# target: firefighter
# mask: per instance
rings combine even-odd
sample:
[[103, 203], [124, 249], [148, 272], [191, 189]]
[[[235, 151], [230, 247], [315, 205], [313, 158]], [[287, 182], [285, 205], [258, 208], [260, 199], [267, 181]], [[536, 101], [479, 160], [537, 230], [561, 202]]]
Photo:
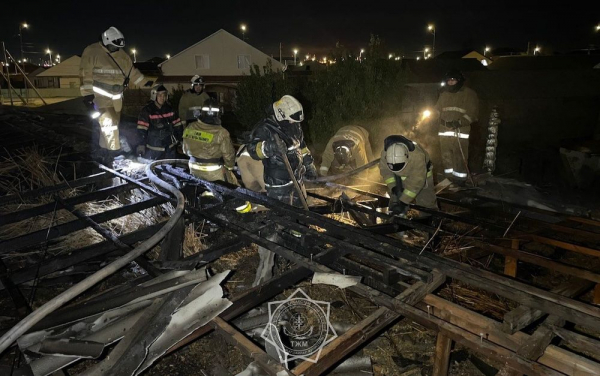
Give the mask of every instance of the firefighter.
[[183, 134], [183, 152], [190, 157], [189, 166], [192, 175], [208, 181], [228, 181], [231, 183], [237, 183], [234, 179], [232, 172], [235, 162], [235, 151], [233, 147], [229, 132], [222, 126], [220, 116], [221, 110], [213, 99], [207, 99], [199, 110], [195, 110], [195, 116], [197, 120], [188, 124]]
[[313, 158], [305, 143], [301, 123], [304, 119], [303, 108], [297, 99], [289, 95], [285, 95], [278, 101], [273, 104], [268, 116], [257, 125], [253, 131], [252, 140], [248, 145], [248, 152], [253, 159], [262, 161], [264, 166], [264, 176], [266, 192], [268, 196], [301, 208], [301, 202], [290, 176], [285, 166], [284, 161], [278, 150], [277, 139], [281, 139], [287, 149], [286, 155], [298, 183], [303, 186], [304, 177], [310, 180], [317, 177], [316, 170], [313, 162]]
[[[297, 99], [289, 95], [285, 95], [270, 107], [266, 118], [258, 123], [252, 134], [252, 139], [247, 148], [250, 155], [253, 159], [262, 161], [264, 168], [264, 179], [267, 196], [271, 197], [290, 205], [301, 207], [301, 200], [285, 164], [284, 157], [288, 160], [294, 176], [302, 190], [302, 194], [306, 197], [303, 182], [305, 178], [311, 180], [317, 178], [317, 172], [313, 162], [313, 158], [305, 143], [301, 123], [304, 119], [303, 107]], [[259, 247], [260, 263], [253, 286], [259, 285], [272, 277], [272, 270], [274, 262], [274, 254], [263, 247]], [[285, 156], [281, 154], [278, 144], [282, 142], [286, 152]], [[275, 234], [272, 239], [276, 238]]]
[[82, 81], [81, 94], [93, 120], [93, 150], [95, 157], [103, 163], [107, 164], [111, 162], [120, 149], [119, 132], [119, 124], [124, 92], [130, 82], [136, 85], [141, 83], [145, 77], [134, 66], [128, 54], [121, 49], [125, 46], [123, 34], [116, 27], [111, 27], [100, 35], [100, 41], [89, 45], [83, 52], [80, 65], [80, 76]]
[[162, 159], [177, 158], [176, 148], [182, 139], [182, 125], [179, 117], [168, 102], [168, 90], [162, 85], [157, 85], [151, 89], [151, 100], [141, 111], [139, 115], [137, 125], [139, 142], [136, 151], [137, 155], [153, 160]]
[[472, 124], [478, 121], [479, 102], [476, 92], [468, 87], [464, 86], [465, 78], [459, 70], [451, 70], [445, 75], [444, 82], [445, 90], [441, 93], [436, 105], [436, 109], [439, 114], [439, 124], [438, 133], [443, 167], [445, 176], [455, 182], [463, 186], [469, 177], [468, 162], [469, 138]]
[[432, 167], [433, 167], [428, 154], [422, 147], [400, 135], [392, 135], [385, 139], [379, 166], [381, 175], [388, 187], [390, 199], [388, 208], [390, 213], [405, 217], [408, 211], [409, 204], [413, 203], [428, 208], [437, 209], [437, 200], [434, 190]]
[[197, 119], [194, 116], [194, 108], [200, 109], [204, 104], [206, 100], [210, 99], [209, 95], [204, 90], [205, 87], [202, 76], [196, 75], [191, 79], [191, 85], [190, 89], [185, 91], [181, 97], [179, 104], [179, 114], [183, 121], [184, 126], [188, 120], [193, 122]]
[[340, 128], [334, 136], [329, 141], [323, 153], [321, 166], [319, 172], [322, 176], [335, 175], [349, 171], [362, 166], [373, 160], [373, 156], [371, 146], [369, 140], [369, 132], [363, 127], [351, 125]]

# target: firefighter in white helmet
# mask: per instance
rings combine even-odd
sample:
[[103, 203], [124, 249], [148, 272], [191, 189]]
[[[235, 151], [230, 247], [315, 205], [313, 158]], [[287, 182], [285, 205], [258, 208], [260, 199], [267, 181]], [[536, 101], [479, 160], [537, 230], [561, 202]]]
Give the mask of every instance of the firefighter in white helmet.
[[329, 141], [322, 155], [322, 163], [318, 172], [323, 176], [340, 174], [362, 166], [373, 160], [372, 150], [369, 139], [369, 133], [365, 128], [354, 125], [341, 127]]
[[437, 200], [434, 190], [432, 166], [428, 153], [417, 144], [399, 135], [386, 137], [379, 165], [381, 174], [388, 187], [390, 199], [388, 209], [395, 215], [405, 216], [411, 203], [428, 208], [437, 209]]
[[190, 89], [185, 91], [181, 97], [179, 104], [179, 114], [185, 126], [188, 120], [193, 122], [197, 119], [194, 116], [194, 109], [198, 110], [203, 106], [206, 100], [210, 99], [209, 95], [204, 91], [205, 85], [202, 77], [196, 75], [191, 78], [191, 85]]
[[80, 65], [80, 75], [82, 82], [80, 89], [84, 102], [90, 111], [94, 126], [93, 133], [94, 155], [104, 163], [110, 163], [120, 149], [119, 132], [119, 123], [123, 100], [123, 91], [131, 84], [137, 85], [143, 82], [144, 78], [143, 74], [136, 68], [128, 54], [121, 49], [125, 46], [123, 34], [116, 27], [111, 27], [100, 35], [100, 41], [89, 45], [83, 52]]
[[[290, 95], [284, 95], [281, 99], [275, 102], [269, 107], [267, 117], [258, 123], [252, 133], [252, 139], [247, 146], [248, 152], [253, 159], [262, 161], [264, 168], [264, 180], [267, 196], [297, 207], [301, 207], [302, 203], [291, 177], [286, 167], [284, 157], [288, 160], [293, 174], [299, 185], [303, 195], [306, 196], [303, 182], [305, 178], [311, 180], [317, 178], [317, 172], [313, 162], [313, 158], [305, 143], [301, 122], [305, 119], [302, 105], [297, 99]], [[274, 259], [274, 254], [265, 248], [259, 247], [260, 260], [253, 286], [263, 283], [271, 278]], [[285, 156], [281, 153], [278, 144], [281, 140], [285, 147]], [[274, 234], [272, 240], [278, 235]], [[293, 236], [299, 235], [292, 232]]]

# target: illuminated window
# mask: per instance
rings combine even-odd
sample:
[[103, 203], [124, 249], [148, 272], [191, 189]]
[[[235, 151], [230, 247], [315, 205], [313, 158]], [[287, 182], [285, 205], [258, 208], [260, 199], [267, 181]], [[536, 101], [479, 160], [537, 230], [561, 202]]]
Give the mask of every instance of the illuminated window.
[[249, 55], [238, 55], [238, 69], [246, 69], [250, 68], [251, 62], [251, 56]]
[[195, 55], [195, 61], [196, 69], [209, 69], [210, 67], [209, 55]]

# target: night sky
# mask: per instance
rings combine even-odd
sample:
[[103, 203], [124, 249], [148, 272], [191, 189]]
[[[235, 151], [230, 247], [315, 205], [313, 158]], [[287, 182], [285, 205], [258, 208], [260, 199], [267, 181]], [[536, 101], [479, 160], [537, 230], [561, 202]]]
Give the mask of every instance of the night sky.
[[426, 31], [428, 23], [434, 23], [436, 28], [436, 52], [471, 48], [481, 50], [486, 44], [493, 48], [504, 47], [526, 49], [528, 42], [542, 46], [544, 52], [555, 51], [563, 52], [586, 48], [592, 43], [600, 45], [600, 33], [595, 33], [594, 28], [600, 21], [600, 14], [597, 7], [586, 6], [581, 2], [561, 2], [569, 5], [549, 6], [550, 1], [416, 1], [398, 1], [391, 2], [359, 1], [357, 5], [347, 5], [348, 1], [205, 1], [76, 1], [23, 1], [4, 4], [0, 17], [0, 37], [15, 56], [19, 55], [18, 27], [24, 20], [32, 26], [23, 33], [26, 55], [37, 62], [47, 47], [64, 59], [74, 54], [80, 54], [87, 45], [97, 40], [100, 33], [110, 26], [117, 26], [125, 35], [128, 52], [134, 46], [138, 51], [138, 62], [157, 56], [173, 55], [221, 28], [241, 37], [240, 24], [245, 23], [248, 29], [246, 33], [247, 41], [267, 54], [279, 56], [279, 43], [283, 43], [283, 56], [292, 56], [292, 48], [298, 48], [300, 57], [310, 53], [321, 57], [338, 43], [357, 51], [367, 46], [370, 33], [378, 34], [387, 44], [389, 52], [415, 58], [426, 44], [431, 45], [432, 35]]

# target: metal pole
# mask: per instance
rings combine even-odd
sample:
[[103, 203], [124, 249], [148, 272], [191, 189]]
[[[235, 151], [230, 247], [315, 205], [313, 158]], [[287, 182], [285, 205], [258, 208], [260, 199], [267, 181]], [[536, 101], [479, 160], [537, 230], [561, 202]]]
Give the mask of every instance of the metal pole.
[[10, 72], [8, 68], [8, 61], [6, 53], [5, 44], [6, 43], [2, 42], [2, 46], [4, 58], [6, 69], [7, 74], [6, 77], [8, 88], [11, 106], [15, 105], [14, 104], [13, 102], [12, 91], [11, 92], [12, 87], [10, 81]]
[[435, 40], [436, 30], [434, 26], [433, 31], [433, 38], [432, 53], [432, 57], [435, 57]]
[[[21, 71], [22, 75], [23, 74], [25, 79], [34, 90], [36, 93], [40, 98], [45, 105], [47, 105], [47, 103], [38, 91], [33, 84], [25, 74], [24, 71]], [[14, 61], [14, 59], [8, 50], [4, 49], [5, 53], [5, 57], [7, 53]], [[21, 68], [17, 66], [20, 71]]]
[[[21, 59], [23, 66], [23, 71], [25, 71], [25, 67], [24, 52], [23, 47], [22, 32], [23, 26], [21, 25], [20, 24], [19, 29], [21, 55]], [[25, 77], [25, 73], [23, 73], [24, 77], [23, 82], [24, 82], [24, 86], [26, 93], [26, 102], [28, 102], [28, 88], [27, 83]]]

